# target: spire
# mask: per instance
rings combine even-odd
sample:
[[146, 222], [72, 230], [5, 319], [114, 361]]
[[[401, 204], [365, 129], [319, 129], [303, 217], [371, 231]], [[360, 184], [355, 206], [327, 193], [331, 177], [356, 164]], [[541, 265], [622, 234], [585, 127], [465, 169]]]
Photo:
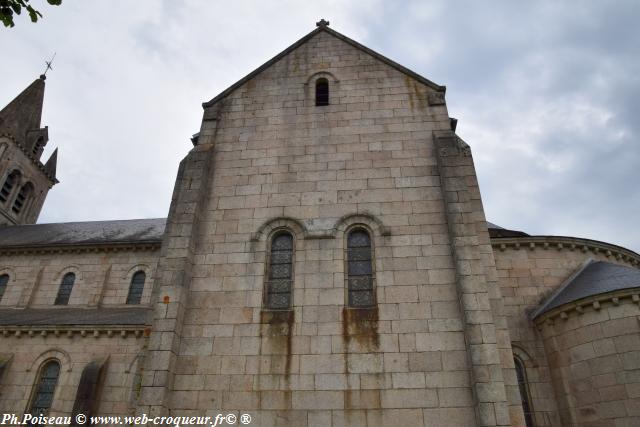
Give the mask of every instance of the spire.
[[44, 166], [44, 170], [47, 175], [51, 178], [52, 178], [54, 182], [57, 182], [56, 175], [57, 162], [58, 148], [56, 148], [49, 158]]
[[44, 75], [38, 78], [6, 106], [0, 112], [0, 134], [10, 134], [18, 144], [25, 146], [28, 132], [41, 130], [41, 119], [45, 86]]

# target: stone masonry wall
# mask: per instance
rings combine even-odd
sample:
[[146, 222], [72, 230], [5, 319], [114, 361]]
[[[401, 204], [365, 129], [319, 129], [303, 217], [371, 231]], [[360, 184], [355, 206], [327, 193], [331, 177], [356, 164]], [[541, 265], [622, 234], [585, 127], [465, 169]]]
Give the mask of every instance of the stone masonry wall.
[[8, 274], [10, 279], [3, 297], [0, 301], [0, 308], [19, 307], [40, 307], [53, 306], [62, 279], [67, 272], [75, 273], [76, 279], [69, 302], [69, 306], [109, 306], [125, 304], [132, 276], [138, 270], [146, 271], [146, 280], [141, 304], [148, 304], [150, 298], [158, 256], [158, 250], [121, 250], [104, 252], [51, 252], [43, 254], [0, 255], [0, 274]]
[[54, 359], [60, 361], [61, 369], [49, 416], [70, 416], [72, 411], [82, 372], [87, 364], [95, 360], [106, 360], [103, 379], [98, 400], [97, 414], [106, 415], [129, 415], [134, 408], [137, 393], [135, 378], [138, 371], [139, 355], [146, 339], [129, 333], [125, 339], [117, 335], [108, 338], [104, 332], [96, 339], [91, 333], [84, 337], [75, 332], [70, 338], [64, 330], [58, 337], [51, 331], [45, 338], [38, 334], [32, 337], [25, 333], [18, 337], [14, 335], [0, 336], [0, 357], [10, 359], [0, 380], [0, 414], [12, 413], [19, 416], [28, 411], [29, 403], [37, 381], [39, 370], [47, 360]]
[[[163, 280], [159, 289], [141, 402], [144, 411], [200, 415], [231, 411], [251, 413], [259, 425], [425, 425], [495, 425], [508, 423], [499, 364], [483, 377], [496, 381], [495, 402], [501, 402], [501, 413], [477, 415], [457, 286], [456, 272], [432, 133], [451, 128], [445, 105], [428, 105], [433, 90], [326, 32], [321, 32], [206, 111], [198, 145], [183, 162], [177, 183], [158, 277]], [[370, 230], [374, 247], [377, 306], [369, 311], [345, 308], [345, 235], [355, 224]], [[295, 236], [293, 310], [273, 313], [262, 309], [266, 253], [273, 231], [287, 227]], [[316, 107], [312, 96], [316, 77], [327, 77], [330, 83], [330, 106]], [[177, 275], [176, 265], [189, 265], [188, 274]]]
[[517, 249], [512, 245], [501, 248], [501, 239], [493, 239], [494, 253], [499, 281], [514, 352], [524, 363], [526, 371], [535, 419], [536, 426], [564, 426], [559, 417], [556, 396], [554, 391], [543, 339], [528, 315], [545, 300], [573, 273], [577, 270], [590, 258], [596, 261], [606, 261], [631, 266], [631, 263], [606, 254], [609, 248], [604, 247], [596, 253], [592, 250], [583, 251], [581, 247], [594, 242], [574, 240], [574, 248], [565, 242], [560, 247], [550, 238], [546, 246], [540, 241], [532, 250], [524, 237]]
[[572, 310], [566, 319], [555, 318], [553, 322], [541, 322], [541, 333], [549, 362], [549, 367], [557, 399], [561, 426], [601, 426], [630, 427], [640, 425], [640, 311], [637, 294], [635, 300], [628, 296], [613, 302], [604, 302], [599, 305], [585, 307], [582, 315]]

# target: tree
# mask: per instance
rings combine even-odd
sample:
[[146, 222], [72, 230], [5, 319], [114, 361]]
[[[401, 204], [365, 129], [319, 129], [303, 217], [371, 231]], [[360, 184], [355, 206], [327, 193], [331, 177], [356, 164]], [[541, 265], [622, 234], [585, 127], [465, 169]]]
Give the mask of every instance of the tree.
[[[32, 7], [29, 3], [30, 0], [0, 0], [0, 19], [5, 27], [14, 27], [14, 14], [20, 15], [24, 8], [27, 12], [32, 22], [37, 22], [38, 18], [42, 18], [42, 14], [37, 10]], [[60, 5], [63, 0], [46, 0], [51, 5]]]

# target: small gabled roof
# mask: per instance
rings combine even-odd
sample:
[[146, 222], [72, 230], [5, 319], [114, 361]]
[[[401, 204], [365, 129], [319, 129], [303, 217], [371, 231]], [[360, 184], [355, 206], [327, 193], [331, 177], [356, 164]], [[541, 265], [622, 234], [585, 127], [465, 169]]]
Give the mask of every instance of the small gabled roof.
[[590, 260], [571, 276], [560, 287], [557, 292], [547, 299], [530, 317], [533, 319], [547, 312], [566, 304], [572, 303], [585, 298], [615, 291], [637, 288], [640, 288], [640, 270], [625, 266], [602, 261], [596, 261]]
[[445, 92], [447, 87], [439, 85], [401, 65], [379, 53], [374, 51], [346, 36], [328, 27], [329, 22], [322, 20], [316, 24], [317, 28], [306, 35], [237, 82], [232, 85], [209, 101], [202, 104], [204, 108], [209, 107], [227, 96], [248, 81], [303, 44], [319, 33], [323, 31], [339, 39], [364, 52], [433, 89], [439, 92]]
[[50, 246], [85, 245], [143, 243], [160, 243], [165, 229], [166, 218], [156, 218], [154, 219], [145, 219], [101, 221], [37, 224], [0, 227], [0, 248], [23, 248]]

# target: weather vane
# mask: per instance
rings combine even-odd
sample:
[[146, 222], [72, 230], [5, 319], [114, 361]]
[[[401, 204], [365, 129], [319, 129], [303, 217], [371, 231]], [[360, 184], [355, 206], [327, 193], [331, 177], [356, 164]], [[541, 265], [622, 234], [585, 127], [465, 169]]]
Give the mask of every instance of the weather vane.
[[56, 53], [55, 51], [50, 61], [45, 61], [46, 67], [45, 71], [43, 75], [44, 76], [46, 76], [46, 73], [50, 70], [52, 70], [52, 66], [51, 65], [56, 55]]

